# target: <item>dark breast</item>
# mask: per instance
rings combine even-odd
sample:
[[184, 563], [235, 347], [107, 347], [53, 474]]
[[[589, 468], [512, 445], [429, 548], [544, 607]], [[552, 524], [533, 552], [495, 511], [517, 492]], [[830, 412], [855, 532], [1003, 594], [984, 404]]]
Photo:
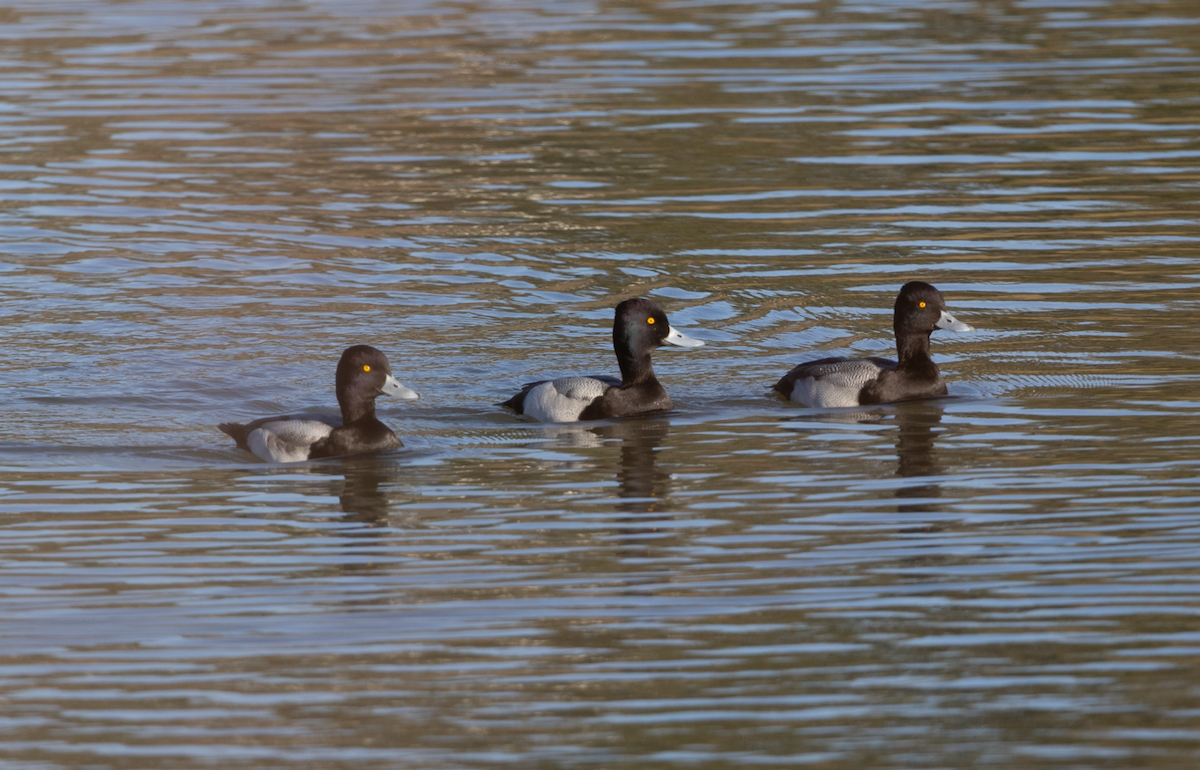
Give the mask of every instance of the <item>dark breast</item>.
[[377, 420], [367, 425], [358, 424], [336, 429], [326, 438], [313, 444], [310, 450], [309, 459], [359, 454], [398, 448], [402, 446], [402, 442], [390, 429]]
[[673, 408], [672, 401], [660, 384], [655, 380], [650, 382], [628, 387], [610, 389], [587, 406], [580, 415], [579, 420], [590, 420], [623, 417], [651, 412], [666, 411]]
[[889, 403], [935, 397], [946, 395], [948, 391], [937, 367], [930, 361], [927, 366], [913, 367], [882, 372], [877, 379], [864, 386], [859, 395], [859, 403], [863, 405]]

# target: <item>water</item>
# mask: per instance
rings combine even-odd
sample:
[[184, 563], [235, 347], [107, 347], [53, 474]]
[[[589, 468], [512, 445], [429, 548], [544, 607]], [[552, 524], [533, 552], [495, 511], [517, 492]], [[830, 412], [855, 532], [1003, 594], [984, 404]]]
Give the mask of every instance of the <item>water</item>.
[[[0, 9], [0, 380], [6, 413], [0, 438], [0, 762], [5, 768], [406, 767], [1188, 767], [1200, 752], [1200, 436], [1197, 429], [1200, 141], [1200, 12], [1192, 2], [807, 2], [285, 2], [43, 0]], [[909, 278], [931, 280], [976, 333], [933, 337], [951, 398], [861, 410], [813, 411], [769, 397], [770, 384], [797, 362], [825, 355], [891, 355], [890, 302]], [[703, 349], [659, 351], [656, 366], [678, 409], [665, 417], [571, 427], [526, 425], [492, 406], [535, 376], [616, 371], [606, 327], [620, 298], [651, 295]], [[293, 466], [257, 464], [214, 429], [217, 422], [332, 405], [332, 367], [347, 344], [376, 344], [422, 401], [379, 403], [406, 451]]]

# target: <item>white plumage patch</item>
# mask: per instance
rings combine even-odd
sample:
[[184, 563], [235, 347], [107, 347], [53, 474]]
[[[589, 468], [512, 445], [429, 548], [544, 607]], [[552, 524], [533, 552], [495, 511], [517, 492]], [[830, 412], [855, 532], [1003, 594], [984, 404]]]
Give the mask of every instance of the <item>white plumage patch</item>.
[[585, 408], [593, 401], [614, 385], [619, 385], [619, 381], [588, 377], [566, 377], [543, 383], [530, 390], [525, 397], [522, 408], [524, 414], [541, 422], [576, 422]]
[[859, 405], [858, 396], [864, 385], [877, 378], [884, 369], [872, 361], [864, 359], [850, 359], [813, 367], [807, 376], [796, 379], [789, 399], [810, 407], [847, 407]]
[[337, 427], [341, 426], [341, 418], [321, 415], [296, 415], [307, 419], [289, 419], [266, 423], [248, 434], [246, 441], [251, 452], [260, 458], [269, 462], [295, 462], [307, 460], [311, 445], [329, 435]]

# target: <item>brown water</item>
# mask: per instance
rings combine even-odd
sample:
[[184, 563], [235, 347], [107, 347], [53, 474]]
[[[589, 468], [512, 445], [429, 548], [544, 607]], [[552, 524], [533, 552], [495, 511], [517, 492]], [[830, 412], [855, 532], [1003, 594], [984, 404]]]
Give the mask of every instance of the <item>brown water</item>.
[[[43, 0], [0, 8], [0, 490], [0, 765], [6, 768], [712, 768], [800, 765], [818, 768], [1182, 768], [1200, 757], [1200, 440], [1196, 330], [1200, 325], [1200, 7], [1192, 2], [691, 2]], [[933, 281], [975, 333], [933, 337], [952, 398], [865, 410], [812, 411], [766, 394], [794, 363], [826, 355], [891, 354], [890, 307], [897, 288], [912, 277]], [[267, 466], [234, 449], [215, 423], [332, 404], [332, 370], [342, 347], [376, 344], [422, 400], [379, 404], [408, 447], [399, 453], [290, 466]], [[660, 351], [656, 366], [678, 409], [660, 418], [572, 427], [526, 425], [492, 406], [531, 378], [615, 371], [607, 330], [615, 303], [651, 295], [703, 349]]]

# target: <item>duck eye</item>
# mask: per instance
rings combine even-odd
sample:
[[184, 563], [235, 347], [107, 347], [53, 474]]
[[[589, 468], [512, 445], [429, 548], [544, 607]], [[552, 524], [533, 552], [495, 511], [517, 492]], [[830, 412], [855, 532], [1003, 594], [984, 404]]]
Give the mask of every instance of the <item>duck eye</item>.
[[926, 307], [926, 303], [923, 301], [919, 302], [919, 308], [924, 308]]
[[651, 325], [655, 323], [655, 319], [652, 317], [647, 318], [647, 323]]
[[364, 365], [363, 367], [363, 371], [365, 372], [369, 372], [372, 370], [371, 369], [370, 365]]

